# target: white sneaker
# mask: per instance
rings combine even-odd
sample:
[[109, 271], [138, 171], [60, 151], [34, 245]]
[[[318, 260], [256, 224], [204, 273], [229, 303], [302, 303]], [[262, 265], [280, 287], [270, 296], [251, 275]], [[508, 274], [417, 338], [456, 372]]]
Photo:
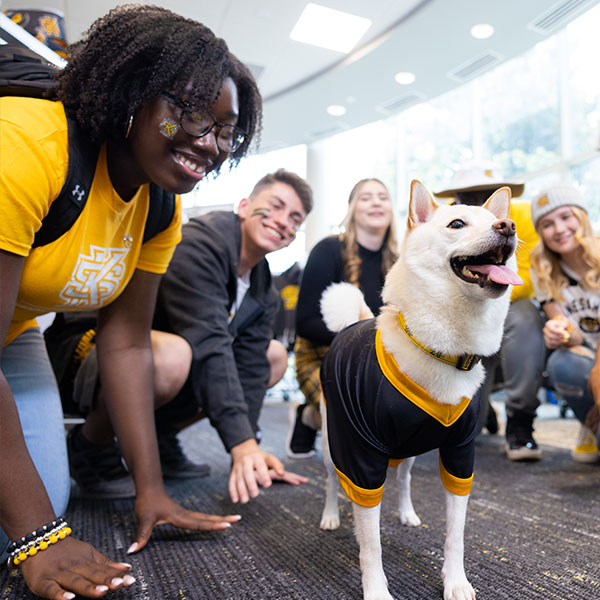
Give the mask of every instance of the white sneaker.
[[600, 459], [599, 450], [595, 434], [586, 426], [582, 424], [579, 433], [575, 447], [571, 453], [572, 458], [575, 462], [584, 463], [595, 463]]

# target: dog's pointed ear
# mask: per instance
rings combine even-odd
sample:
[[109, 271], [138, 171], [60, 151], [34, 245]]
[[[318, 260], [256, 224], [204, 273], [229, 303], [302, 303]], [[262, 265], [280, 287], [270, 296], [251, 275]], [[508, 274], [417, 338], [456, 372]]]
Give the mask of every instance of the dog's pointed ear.
[[430, 220], [438, 206], [435, 202], [430, 194], [423, 184], [417, 180], [411, 181], [411, 193], [407, 225], [408, 231]]
[[502, 187], [493, 193], [483, 206], [486, 209], [494, 214], [499, 219], [503, 219], [508, 218], [510, 210], [511, 191], [509, 187]]

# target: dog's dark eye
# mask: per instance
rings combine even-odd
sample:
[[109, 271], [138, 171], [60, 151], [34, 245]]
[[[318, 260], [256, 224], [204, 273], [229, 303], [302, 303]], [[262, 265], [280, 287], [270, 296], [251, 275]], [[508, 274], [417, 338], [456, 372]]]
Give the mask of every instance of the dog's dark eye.
[[463, 227], [467, 224], [462, 220], [460, 219], [456, 219], [449, 223], [448, 227], [451, 228], [458, 229]]

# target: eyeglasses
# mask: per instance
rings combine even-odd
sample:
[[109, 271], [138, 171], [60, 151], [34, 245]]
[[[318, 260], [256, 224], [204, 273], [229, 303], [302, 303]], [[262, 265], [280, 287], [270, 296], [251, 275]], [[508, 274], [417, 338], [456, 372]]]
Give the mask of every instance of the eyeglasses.
[[216, 138], [218, 147], [222, 152], [232, 153], [239, 149], [247, 137], [247, 133], [243, 130], [235, 125], [219, 123], [209, 111], [203, 112], [193, 110], [188, 102], [172, 94], [164, 92], [162, 95], [169, 99], [181, 112], [179, 118], [182, 129], [189, 135], [196, 138], [205, 137], [216, 127]]

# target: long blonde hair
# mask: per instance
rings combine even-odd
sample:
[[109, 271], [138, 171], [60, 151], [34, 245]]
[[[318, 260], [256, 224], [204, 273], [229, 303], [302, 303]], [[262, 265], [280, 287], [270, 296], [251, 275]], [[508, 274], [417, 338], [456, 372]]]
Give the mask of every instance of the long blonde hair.
[[[532, 249], [530, 257], [531, 265], [537, 277], [539, 288], [553, 300], [559, 302], [564, 302], [563, 290], [568, 286], [568, 280], [561, 270], [559, 262], [560, 258], [559, 254], [549, 249], [544, 242], [537, 222], [536, 227], [539, 237], [537, 245]], [[594, 232], [586, 211], [574, 206], [570, 206], [580, 225], [575, 234], [575, 240], [582, 247], [584, 261], [589, 267], [581, 283], [584, 288], [593, 292], [600, 290], [600, 243]]]
[[[341, 224], [345, 231], [339, 236], [342, 246], [342, 259], [344, 267], [344, 276], [347, 282], [359, 287], [358, 281], [361, 274], [361, 267], [362, 261], [358, 254], [358, 245], [356, 233], [355, 210], [360, 191], [367, 182], [376, 182], [382, 185], [389, 196], [389, 191], [383, 182], [376, 178], [367, 178], [359, 181], [355, 184], [350, 193], [348, 210]], [[382, 276], [384, 279], [387, 273], [398, 257], [396, 228], [394, 217], [391, 222], [386, 232], [382, 246], [382, 257], [381, 264]]]

